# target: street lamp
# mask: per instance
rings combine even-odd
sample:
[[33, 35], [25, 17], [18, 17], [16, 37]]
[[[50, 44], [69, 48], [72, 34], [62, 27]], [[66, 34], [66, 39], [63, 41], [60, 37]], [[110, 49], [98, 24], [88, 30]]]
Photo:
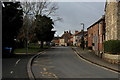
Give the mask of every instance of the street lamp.
[[82, 45], [84, 51], [84, 23], [81, 23], [81, 24], [83, 27], [83, 34], [82, 39], [82, 43], [83, 47]]

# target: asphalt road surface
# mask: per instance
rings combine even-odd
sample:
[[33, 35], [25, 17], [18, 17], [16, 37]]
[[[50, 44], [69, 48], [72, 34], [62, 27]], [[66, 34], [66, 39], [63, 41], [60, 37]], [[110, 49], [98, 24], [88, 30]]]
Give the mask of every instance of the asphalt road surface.
[[19, 54], [15, 55], [11, 57], [3, 58], [2, 61], [2, 79], [5, 80], [28, 80], [29, 78], [28, 79], [27, 68], [27, 64], [29, 60], [33, 55], [28, 54], [30, 55], [22, 54]]
[[55, 47], [53, 48], [48, 50], [44, 53], [43, 53], [39, 56], [36, 58], [35, 59], [32, 65], [32, 70], [36, 79], [43, 78], [118, 78], [118, 74], [109, 70], [102, 68], [98, 66], [96, 66], [85, 61], [78, 57], [73, 50], [69, 47]]

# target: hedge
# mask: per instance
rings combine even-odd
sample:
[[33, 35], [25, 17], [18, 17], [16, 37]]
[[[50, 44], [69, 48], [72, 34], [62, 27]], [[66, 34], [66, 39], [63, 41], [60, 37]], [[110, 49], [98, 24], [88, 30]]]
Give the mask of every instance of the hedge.
[[120, 40], [108, 40], [110, 41], [105, 41], [104, 44], [104, 50], [105, 52], [109, 52], [115, 54], [116, 53], [120, 53]]

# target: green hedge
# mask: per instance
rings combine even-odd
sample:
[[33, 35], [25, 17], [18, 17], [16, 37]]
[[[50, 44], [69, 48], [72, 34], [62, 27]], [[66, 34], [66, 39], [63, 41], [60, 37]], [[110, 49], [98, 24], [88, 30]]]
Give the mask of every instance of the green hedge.
[[105, 52], [109, 52], [114, 54], [115, 53], [120, 53], [120, 40], [108, 40], [110, 41], [105, 41], [104, 44], [104, 50]]

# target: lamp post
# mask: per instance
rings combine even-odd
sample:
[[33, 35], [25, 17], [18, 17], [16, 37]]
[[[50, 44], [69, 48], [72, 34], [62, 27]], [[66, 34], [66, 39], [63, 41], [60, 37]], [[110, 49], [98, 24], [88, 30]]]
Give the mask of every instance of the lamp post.
[[84, 23], [81, 23], [81, 24], [83, 27], [83, 34], [82, 39], [82, 43], [83, 47], [82, 45], [84, 51]]

